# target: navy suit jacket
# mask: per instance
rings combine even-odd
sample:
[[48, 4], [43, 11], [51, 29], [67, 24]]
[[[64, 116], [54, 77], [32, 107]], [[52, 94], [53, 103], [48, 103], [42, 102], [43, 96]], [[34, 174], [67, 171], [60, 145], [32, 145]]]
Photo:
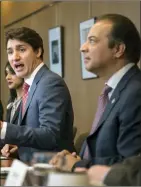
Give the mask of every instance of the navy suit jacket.
[[22, 116], [20, 111], [20, 118], [19, 125], [14, 125], [8, 124], [7, 127], [6, 135], [5, 139], [5, 143], [18, 145], [19, 149], [18, 151], [20, 159], [27, 162], [30, 161], [34, 152], [43, 151], [60, 151], [64, 149], [67, 149], [74, 152], [73, 139], [73, 112], [71, 99], [69, 91], [65, 83], [61, 77], [54, 73], [49, 70], [45, 64], [39, 71], [36, 75], [32, 84], [29, 92], [24, 115]]
[[134, 66], [126, 73], [118, 84], [112, 95], [100, 120], [98, 125], [93, 134], [89, 135], [83, 145], [80, 154], [81, 158], [83, 159], [83, 155], [87, 140], [87, 142], [90, 152], [90, 159], [81, 161], [76, 163], [74, 167], [89, 167], [96, 164], [107, 165], [111, 165], [115, 163], [120, 162], [124, 159], [131, 156], [139, 154], [141, 151], [141, 72], [137, 66]]

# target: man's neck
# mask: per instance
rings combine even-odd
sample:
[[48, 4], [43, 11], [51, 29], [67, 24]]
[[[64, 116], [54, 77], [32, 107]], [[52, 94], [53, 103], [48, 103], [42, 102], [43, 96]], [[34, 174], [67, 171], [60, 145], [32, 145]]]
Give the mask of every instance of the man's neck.
[[119, 62], [112, 65], [114, 66], [110, 66], [104, 69], [100, 72], [99, 71], [99, 76], [104, 80], [106, 81], [110, 79], [109, 78], [121, 69], [128, 64], [126, 63], [128, 62], [123, 61], [121, 62]]
[[43, 63], [41, 60], [39, 61], [38, 62], [34, 67], [33, 70], [30, 75], [29, 75], [25, 77], [24, 76], [24, 80], [29, 79], [27, 78], [31, 78], [30, 77], [36, 69], [41, 63]]

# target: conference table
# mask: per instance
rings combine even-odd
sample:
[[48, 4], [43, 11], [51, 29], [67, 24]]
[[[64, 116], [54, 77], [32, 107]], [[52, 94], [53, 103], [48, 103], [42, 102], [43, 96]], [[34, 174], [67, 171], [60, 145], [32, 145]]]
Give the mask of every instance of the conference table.
[[[53, 168], [48, 164], [42, 163], [37, 163], [32, 166], [29, 166], [29, 168], [23, 185], [26, 186], [104, 186], [103, 184], [96, 182], [93, 184], [89, 184], [89, 182], [86, 173], [76, 173], [61, 171], [57, 170]], [[1, 156], [0, 158], [1, 162], [0, 182], [0, 186], [4, 186], [6, 178], [7, 178], [8, 174], [10, 171], [13, 160], [12, 158], [6, 158]]]

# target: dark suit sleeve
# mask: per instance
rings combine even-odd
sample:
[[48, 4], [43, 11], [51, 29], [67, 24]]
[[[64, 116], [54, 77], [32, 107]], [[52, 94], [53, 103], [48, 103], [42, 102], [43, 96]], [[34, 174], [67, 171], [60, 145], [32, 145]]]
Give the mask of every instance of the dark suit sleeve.
[[87, 168], [87, 170], [90, 166], [90, 162], [87, 160], [81, 160], [77, 162], [76, 162], [73, 166], [71, 170], [73, 173], [74, 171], [77, 167]]
[[114, 166], [112, 168], [105, 178], [104, 183], [105, 184], [109, 186], [140, 186], [141, 184], [141, 156], [137, 156], [139, 157], [132, 157], [127, 159], [121, 164], [117, 164]]
[[[3, 120], [3, 111], [4, 113], [2, 103], [0, 99], [0, 120]], [[2, 140], [0, 140], [0, 150], [4, 145], [4, 144]]]
[[119, 155], [119, 157], [123, 157], [123, 159], [129, 157], [137, 155], [141, 152], [141, 109], [141, 90], [140, 85], [136, 85], [135, 90], [133, 86], [130, 92], [126, 92], [124, 99], [124, 100], [121, 104], [120, 110], [119, 113], [119, 129], [117, 143], [117, 148]]
[[[19, 126], [8, 124], [5, 140], [6, 143], [15, 144], [19, 146], [30, 147], [38, 149], [44, 149], [51, 150], [56, 149], [59, 143], [60, 139], [60, 131], [62, 124], [67, 126], [66, 127], [66, 128], [70, 128], [65, 123], [67, 113], [69, 113], [68, 109], [72, 110], [71, 105], [71, 101], [68, 89], [62, 79], [57, 77], [49, 79], [48, 81], [47, 79], [42, 82], [42, 84], [38, 85], [38, 95], [36, 91], [35, 90], [36, 93], [38, 105], [39, 114], [39, 125], [37, 128], [33, 128], [27, 124], [28, 125]], [[71, 117], [70, 115], [70, 121], [71, 119], [73, 123], [73, 113]], [[29, 117], [34, 118], [35, 113], [33, 116], [29, 116]]]
[[4, 113], [3, 108], [1, 101], [0, 102], [0, 120], [3, 120], [3, 111]]

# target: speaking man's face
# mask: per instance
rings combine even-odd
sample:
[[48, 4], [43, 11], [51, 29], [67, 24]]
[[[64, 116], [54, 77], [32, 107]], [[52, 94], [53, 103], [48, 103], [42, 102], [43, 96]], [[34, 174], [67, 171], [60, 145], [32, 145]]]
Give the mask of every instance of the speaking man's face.
[[11, 66], [14, 70], [17, 76], [23, 78], [25, 78], [31, 75], [31, 74], [34, 70], [39, 64], [40, 50], [36, 51], [34, 51], [32, 47], [27, 43], [19, 40], [13, 39], [9, 39], [7, 45], [7, 49], [8, 61], [9, 61]]

